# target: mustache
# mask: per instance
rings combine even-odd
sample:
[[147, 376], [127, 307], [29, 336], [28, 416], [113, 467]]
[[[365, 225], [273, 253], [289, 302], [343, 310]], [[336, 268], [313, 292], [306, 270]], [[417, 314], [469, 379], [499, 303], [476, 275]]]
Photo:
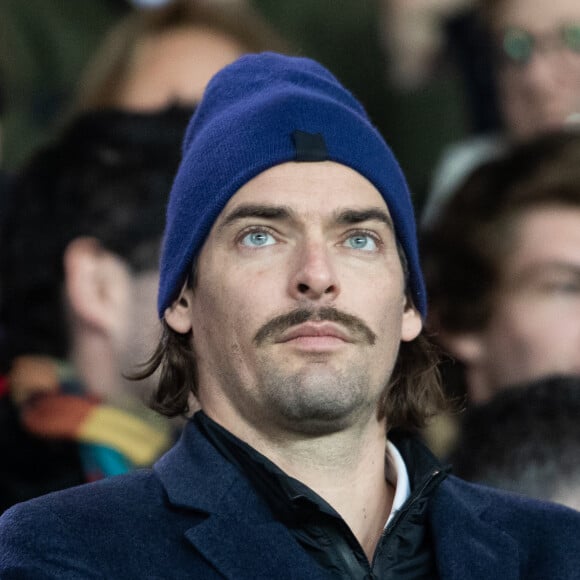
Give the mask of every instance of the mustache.
[[353, 315], [342, 312], [333, 307], [325, 307], [315, 310], [311, 309], [301, 308], [296, 309], [288, 313], [276, 317], [265, 324], [259, 329], [254, 338], [254, 343], [259, 346], [292, 327], [310, 321], [327, 321], [340, 324], [348, 330], [354, 339], [374, 345], [376, 341], [376, 334], [359, 318]]

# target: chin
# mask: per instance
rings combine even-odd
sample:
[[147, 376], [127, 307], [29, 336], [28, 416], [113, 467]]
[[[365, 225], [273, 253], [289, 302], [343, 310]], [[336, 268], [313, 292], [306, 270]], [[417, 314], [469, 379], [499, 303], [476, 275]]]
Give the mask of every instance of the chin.
[[293, 396], [280, 398], [272, 403], [272, 407], [291, 430], [310, 435], [324, 435], [344, 430], [362, 421], [367, 422], [371, 416], [376, 415], [377, 401], [370, 401], [366, 393], [355, 388], [346, 393], [338, 389], [331, 391], [311, 391], [307, 393], [302, 392], [298, 397], [296, 391]]
[[262, 369], [261, 384], [262, 401], [266, 401], [267, 412], [273, 414], [291, 430], [311, 434], [325, 434], [344, 429], [362, 420], [367, 420], [375, 414], [383, 386], [373, 385], [365, 364], [350, 363], [342, 368], [334, 368], [324, 365], [308, 365], [300, 370], [274, 368], [273, 365]]
[[308, 413], [301, 413], [285, 414], [284, 417], [287, 429], [301, 435], [314, 436], [324, 436], [343, 431], [353, 426], [356, 422], [351, 413], [326, 412], [318, 410], [312, 410]]

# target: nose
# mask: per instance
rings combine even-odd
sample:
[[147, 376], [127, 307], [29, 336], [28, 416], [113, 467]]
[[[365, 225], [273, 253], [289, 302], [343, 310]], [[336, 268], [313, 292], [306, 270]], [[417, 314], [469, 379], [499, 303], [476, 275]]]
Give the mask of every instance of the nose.
[[316, 301], [333, 302], [340, 290], [338, 278], [331, 254], [328, 247], [322, 242], [309, 241], [296, 248], [295, 264], [290, 279], [290, 293], [294, 299], [301, 300], [307, 299]]

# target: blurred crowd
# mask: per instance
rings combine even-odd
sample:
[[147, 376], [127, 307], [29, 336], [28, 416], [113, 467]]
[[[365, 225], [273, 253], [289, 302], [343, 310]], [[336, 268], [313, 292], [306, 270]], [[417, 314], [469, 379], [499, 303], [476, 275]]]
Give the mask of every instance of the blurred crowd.
[[219, 0], [20, 2], [13, 0], [0, 4], [0, 456], [0, 512], [13, 504], [44, 493], [152, 464], [176, 440], [182, 421], [161, 418], [147, 407], [153, 384], [136, 380], [159, 337], [155, 298], [166, 201], [180, 157], [183, 132], [212, 74], [244, 53], [269, 50], [314, 57], [326, 63], [366, 105], [406, 171], [413, 190], [429, 304], [427, 327], [442, 354], [441, 372], [453, 410], [435, 419], [422, 436], [464, 478], [580, 508], [580, 268], [580, 3], [576, 0], [382, 0], [364, 3], [294, 2]]

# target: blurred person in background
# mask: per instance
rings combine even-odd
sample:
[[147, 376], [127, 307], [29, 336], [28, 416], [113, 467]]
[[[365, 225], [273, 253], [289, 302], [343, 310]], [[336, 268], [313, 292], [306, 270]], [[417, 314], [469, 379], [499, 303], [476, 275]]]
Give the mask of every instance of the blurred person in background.
[[2, 316], [9, 367], [7, 389], [0, 403], [0, 440], [2, 463], [0, 474], [0, 509], [43, 493], [111, 475], [152, 463], [173, 440], [173, 427], [148, 411], [142, 401], [148, 398], [148, 387], [138, 389], [122, 375], [134, 369], [157, 339], [154, 300], [158, 276], [158, 248], [163, 228], [166, 200], [180, 156], [180, 143], [191, 109], [172, 108], [156, 113], [144, 114], [103, 111], [78, 116], [57, 141], [37, 153], [16, 180], [11, 190], [1, 245]]
[[245, 2], [210, 2], [202, 0], [172, 0], [159, 6], [133, 12], [119, 22], [106, 37], [94, 56], [80, 82], [76, 105], [77, 109], [86, 110], [112, 107], [140, 111], [154, 110], [169, 104], [193, 104], [200, 100], [205, 86], [214, 73], [243, 54], [268, 50], [282, 51], [287, 48], [280, 36]]
[[[466, 392], [469, 404], [481, 404], [511, 385], [553, 373], [580, 374], [580, 132], [571, 129], [542, 136], [520, 144], [500, 158], [489, 162], [476, 169], [443, 209], [440, 215], [422, 234], [423, 265], [431, 300], [429, 325], [440, 343], [457, 362], [450, 367], [460, 372], [458, 392]], [[449, 375], [449, 388], [453, 381]]]
[[[93, 56], [109, 33], [116, 37], [117, 47], [100, 60], [104, 67], [122, 65], [122, 59], [134, 60], [130, 67], [142, 78], [149, 76], [157, 91], [162, 91], [171, 77], [182, 76], [181, 86], [188, 101], [206, 79], [197, 80], [199, 74], [179, 63], [185, 61], [198, 63], [198, 68], [207, 67], [208, 60], [218, 67], [234, 55], [271, 48], [283, 50], [277, 36], [251, 7], [249, 1], [177, 0], [183, 8], [168, 8], [174, 0], [92, 0], [88, 2], [73, 0], [3, 0], [0, 4], [0, 73], [6, 88], [5, 144], [4, 168], [12, 173], [21, 168], [35, 149], [57, 134], [67, 113], [74, 104], [79, 80]], [[183, 32], [190, 25], [196, 28], [195, 41], [187, 41]], [[174, 35], [163, 33], [178, 29], [182, 31]], [[121, 56], [122, 51], [130, 48], [136, 50]], [[196, 89], [187, 88], [196, 80]], [[111, 31], [118, 23], [117, 34]], [[112, 85], [104, 90], [116, 90]], [[152, 60], [149, 66], [144, 59]], [[115, 62], [107, 63], [109, 57]]]
[[[462, 183], [469, 171], [481, 163], [500, 154], [510, 142], [528, 139], [540, 133], [556, 129], [576, 119], [580, 109], [580, 3], [575, 0], [555, 0], [549, 3], [542, 0], [479, 0], [475, 2], [466, 2], [446, 0], [425, 0], [410, 4], [402, 12], [412, 14], [414, 23], [428, 22], [441, 37], [445, 19], [451, 14], [450, 10], [473, 5], [478, 26], [474, 31], [475, 37], [480, 32], [480, 53], [485, 56], [483, 63], [490, 62], [489, 91], [487, 101], [496, 101], [499, 115], [499, 123], [496, 129], [450, 146], [444, 153], [435, 172], [430, 195], [423, 213], [423, 221], [429, 222], [450, 194]], [[472, 66], [478, 67], [474, 53]]]
[[100, 39], [116, 20], [133, 9], [129, 0], [92, 0], [86, 3], [75, 0], [1, 0], [0, 5], [0, 77], [5, 93], [5, 107], [3, 119], [4, 147], [2, 166], [5, 171], [13, 173], [22, 168], [33, 151], [53, 135], [61, 115], [71, 103], [78, 77]]
[[[5, 266], [7, 300], [3, 315], [7, 328], [10, 396], [5, 398], [6, 423], [30, 449], [12, 446], [6, 452], [12, 462], [0, 487], [3, 507], [35, 495], [151, 463], [168, 443], [167, 426], [152, 419], [142, 404], [147, 393], [134, 392], [134, 384], [122, 379], [122, 373], [134, 370], [134, 365], [147, 359], [152, 341], [146, 310], [155, 286], [160, 225], [187, 118], [186, 114], [201, 97], [208, 79], [223, 66], [245, 52], [282, 48], [282, 40], [244, 3], [213, 4], [199, 0], [176, 0], [132, 12], [113, 28], [89, 65], [63, 136], [52, 146], [39, 153], [25, 170], [16, 189]], [[21, 266], [28, 252], [28, 262], [37, 264], [33, 276]], [[44, 468], [36, 468], [29, 458], [35, 453]], [[21, 207], [19, 199], [31, 199]], [[37, 247], [38, 236], [46, 240]], [[26, 310], [26, 318], [16, 315]]]
[[575, 0], [481, 0], [480, 11], [490, 33], [496, 60], [497, 85], [500, 105], [506, 129], [512, 137], [523, 140], [539, 133], [559, 128], [573, 115], [580, 112], [580, 3]]
[[463, 417], [456, 448], [451, 456], [454, 473], [464, 479], [555, 502], [580, 510], [580, 376], [549, 376], [529, 383], [516, 385], [498, 394], [486, 403], [470, 409]]

